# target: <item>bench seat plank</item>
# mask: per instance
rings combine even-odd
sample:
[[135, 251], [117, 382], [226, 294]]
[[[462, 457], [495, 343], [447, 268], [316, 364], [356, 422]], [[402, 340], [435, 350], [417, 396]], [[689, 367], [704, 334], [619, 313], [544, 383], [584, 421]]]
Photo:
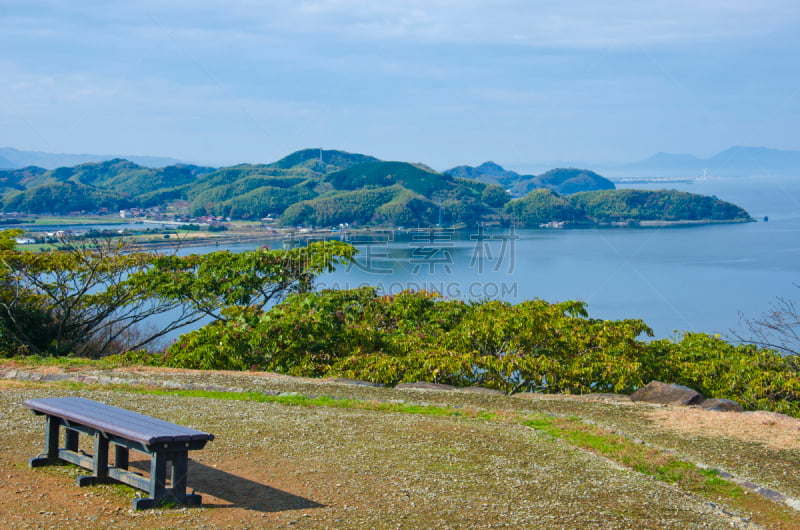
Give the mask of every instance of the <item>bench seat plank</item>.
[[127, 410], [79, 397], [55, 398], [30, 399], [25, 401], [25, 405], [37, 413], [55, 416], [113, 435], [141, 443], [147, 446], [163, 443], [186, 442], [201, 442], [213, 440], [214, 435]]

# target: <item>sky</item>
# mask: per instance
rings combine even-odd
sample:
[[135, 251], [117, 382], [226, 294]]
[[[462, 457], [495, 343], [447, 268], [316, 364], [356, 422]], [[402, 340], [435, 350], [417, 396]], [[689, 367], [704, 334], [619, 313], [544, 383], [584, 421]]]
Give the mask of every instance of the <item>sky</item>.
[[493, 0], [225, 0], [74, 0], [0, 0], [0, 146], [59, 153], [133, 154], [171, 157], [204, 164], [269, 163], [306, 146], [369, 154], [382, 159], [425, 163], [439, 170], [491, 160], [510, 168], [559, 160], [604, 163], [632, 162], [662, 151], [707, 157], [736, 144], [800, 150], [800, 3], [796, 0]]

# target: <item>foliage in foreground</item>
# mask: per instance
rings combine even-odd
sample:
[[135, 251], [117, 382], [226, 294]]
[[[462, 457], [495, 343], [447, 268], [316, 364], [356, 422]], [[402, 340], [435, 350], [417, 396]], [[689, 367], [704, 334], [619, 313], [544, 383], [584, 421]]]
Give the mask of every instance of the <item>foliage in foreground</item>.
[[515, 305], [497, 301], [471, 302], [445, 300], [424, 292], [404, 292], [391, 296], [379, 296], [373, 288], [294, 294], [267, 312], [234, 306], [227, 310], [226, 318], [187, 334], [171, 346], [161, 362], [172, 367], [211, 369], [259, 369], [312, 377], [338, 376], [362, 379], [389, 385], [405, 382], [425, 381], [460, 386], [482, 386], [510, 393], [521, 392], [576, 393], [611, 392], [630, 393], [653, 379], [690, 386], [709, 397], [735, 399], [748, 409], [767, 409], [800, 416], [800, 372], [797, 359], [751, 345], [733, 345], [716, 336], [691, 332], [676, 340], [641, 341], [651, 330], [640, 320], [608, 321], [588, 318], [583, 302], [549, 303], [535, 299]]

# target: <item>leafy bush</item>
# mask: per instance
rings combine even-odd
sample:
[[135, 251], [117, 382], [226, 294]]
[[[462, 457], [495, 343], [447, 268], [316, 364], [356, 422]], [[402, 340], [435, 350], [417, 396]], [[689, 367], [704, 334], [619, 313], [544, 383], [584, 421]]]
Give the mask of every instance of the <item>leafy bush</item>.
[[646, 378], [682, 384], [694, 389], [709, 397], [733, 399], [745, 408], [751, 410], [764, 409], [800, 416], [800, 372], [796, 355], [783, 356], [772, 350], [759, 348], [754, 345], [736, 345], [728, 343], [719, 337], [701, 333], [687, 333], [677, 342], [666, 340], [653, 341], [649, 346], [645, 365], [648, 371]]
[[165, 363], [176, 367], [232, 369], [256, 368], [304, 376], [343, 376], [392, 385], [402, 382], [426, 381], [460, 386], [482, 386], [510, 393], [522, 392], [575, 393], [615, 392], [630, 393], [653, 379], [687, 385], [710, 397], [735, 399], [748, 409], [766, 409], [800, 416], [800, 365], [796, 358], [748, 345], [734, 345], [708, 334], [688, 333], [678, 340], [657, 340], [648, 343], [640, 338], [653, 333], [641, 320], [609, 321], [589, 318], [583, 302], [550, 303], [534, 299], [514, 305], [498, 301], [465, 302], [443, 299], [432, 293], [405, 291], [392, 296], [381, 296], [371, 287], [345, 291], [330, 290], [295, 294], [266, 312], [238, 307], [228, 310], [226, 322], [221, 320], [185, 336], [168, 350]]

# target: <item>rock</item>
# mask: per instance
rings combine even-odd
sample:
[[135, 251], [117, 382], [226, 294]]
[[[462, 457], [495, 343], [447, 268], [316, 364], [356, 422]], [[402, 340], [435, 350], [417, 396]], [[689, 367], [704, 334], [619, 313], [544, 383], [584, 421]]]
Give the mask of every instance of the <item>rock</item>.
[[414, 383], [400, 383], [395, 386], [396, 389], [415, 389], [434, 390], [451, 391], [457, 388], [449, 385], [425, 382], [416, 382]]
[[631, 400], [631, 396], [623, 394], [609, 393], [595, 393], [593, 394], [586, 394], [582, 396], [585, 399], [593, 401], [604, 401], [609, 402], [618, 401], [622, 402]]
[[482, 387], [463, 387], [455, 390], [458, 392], [471, 393], [480, 394], [501, 395], [505, 395], [505, 393], [499, 390]]
[[66, 374], [57, 374], [53, 373], [55, 374], [48, 374], [44, 375], [42, 381], [47, 382], [55, 382], [65, 380], [70, 378], [70, 376]]
[[729, 412], [743, 412], [743, 408], [736, 402], [732, 400], [712, 398], [713, 399], [707, 399], [701, 402], [698, 406], [706, 410]]
[[323, 379], [323, 382], [330, 382], [343, 384], [363, 386], [379, 387], [383, 387], [382, 384], [369, 381], [338, 377], [333, 378], [329, 378]]
[[782, 502], [787, 499], [784, 495], [777, 491], [764, 487], [762, 487], [756, 490], [756, 492], [765, 497], [775, 501]]
[[650, 403], [685, 406], [699, 404], [705, 399], [700, 393], [685, 386], [674, 384], [669, 384], [657, 381], [653, 381], [640, 388], [630, 396], [632, 402], [641, 401]]

